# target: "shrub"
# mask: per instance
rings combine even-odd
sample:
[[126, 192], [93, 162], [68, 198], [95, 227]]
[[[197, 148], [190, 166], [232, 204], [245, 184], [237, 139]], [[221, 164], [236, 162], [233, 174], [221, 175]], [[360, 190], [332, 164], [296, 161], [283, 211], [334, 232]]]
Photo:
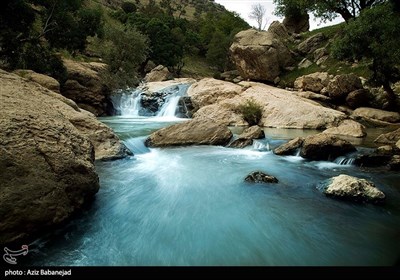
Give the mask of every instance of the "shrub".
[[238, 111], [242, 116], [245, 121], [251, 126], [253, 125], [257, 125], [261, 119], [262, 115], [262, 111], [263, 109], [261, 105], [252, 99], [248, 100], [244, 103], [238, 106]]

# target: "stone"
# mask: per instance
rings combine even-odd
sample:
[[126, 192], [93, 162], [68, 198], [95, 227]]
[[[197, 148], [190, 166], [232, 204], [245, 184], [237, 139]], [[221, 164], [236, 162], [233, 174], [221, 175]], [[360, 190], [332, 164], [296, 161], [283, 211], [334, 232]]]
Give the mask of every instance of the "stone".
[[[319, 102], [329, 103], [331, 100], [331, 98], [327, 96], [313, 92], [309, 91], [295, 91], [292, 93], [300, 97], [312, 100]], [[338, 110], [340, 111], [337, 107], [336, 110]]]
[[243, 133], [241, 133], [239, 137], [243, 139], [260, 139], [265, 138], [265, 135], [263, 129], [257, 125], [254, 125], [244, 130]]
[[277, 178], [260, 171], [255, 171], [246, 176], [245, 181], [251, 183], [262, 183], [266, 184], [273, 183], [277, 183], [279, 182]]
[[352, 116], [356, 118], [374, 119], [377, 120], [392, 123], [396, 123], [400, 122], [400, 115], [398, 112], [394, 112], [386, 111], [378, 109], [365, 107], [360, 107], [362, 108], [358, 108], [354, 111]]
[[345, 99], [350, 92], [363, 88], [361, 81], [361, 79], [354, 74], [345, 74], [341, 75], [338, 75], [333, 78], [329, 83], [326, 89], [330, 97], [334, 100], [338, 100]]
[[231, 142], [227, 147], [230, 148], [244, 148], [253, 144], [253, 139], [238, 138]]
[[[0, 97], [2, 108], [0, 112], [0, 195], [1, 199], [0, 208], [1, 217], [0, 224], [0, 240], [1, 244], [23, 240], [31, 240], [41, 232], [61, 224], [66, 221], [92, 199], [99, 189], [99, 180], [94, 167], [95, 150], [91, 141], [71, 120], [71, 116], [83, 114], [73, 101], [67, 99], [60, 95], [41, 86], [37, 83], [24, 79], [16, 75], [0, 70]], [[93, 124], [101, 123], [93, 117]]]
[[346, 98], [346, 103], [350, 108], [355, 109], [361, 107], [367, 106], [369, 102], [369, 97], [370, 95], [369, 90], [365, 89], [359, 89], [349, 93]]
[[383, 134], [382, 134], [375, 139], [374, 141], [375, 143], [386, 144], [397, 144], [400, 139], [400, 128], [394, 131]]
[[25, 70], [19, 69], [21, 70], [16, 70], [12, 72], [24, 78], [37, 83], [46, 88], [55, 92], [60, 93], [60, 83], [55, 79], [49, 76], [42, 74], [37, 73], [31, 70]]
[[337, 176], [330, 179], [330, 182], [325, 189], [324, 192], [327, 196], [330, 196], [341, 199], [354, 201], [359, 202], [366, 202], [379, 203], [385, 201], [385, 194], [375, 186], [372, 182], [362, 179], [342, 174], [342, 175]]
[[398, 149], [400, 150], [400, 140], [398, 140], [395, 145], [397, 148]]
[[326, 36], [322, 33], [318, 33], [308, 38], [302, 42], [298, 45], [297, 49], [300, 53], [304, 55], [313, 53], [316, 49], [320, 48], [322, 43], [323, 43], [327, 40]]
[[273, 21], [270, 25], [267, 31], [273, 34], [278, 38], [283, 39], [288, 39], [290, 36], [286, 26], [278, 21]]
[[340, 126], [329, 128], [322, 133], [324, 133], [336, 135], [347, 136], [359, 138], [363, 138], [367, 135], [365, 126], [364, 126], [357, 122], [352, 120], [344, 120], [343, 122], [338, 125]]
[[61, 90], [62, 95], [76, 102], [79, 107], [91, 112], [96, 116], [104, 116], [108, 114], [112, 107], [109, 97], [110, 93], [100, 74], [107, 66], [106, 64], [94, 62], [89, 63], [85, 62], [80, 62], [67, 59], [63, 59], [64, 66], [67, 70], [67, 80]]
[[248, 128], [244, 130], [242, 134], [239, 135], [238, 139], [236, 139], [228, 145], [228, 147], [233, 148], [243, 148], [247, 146], [249, 146], [253, 144], [253, 139], [260, 139], [265, 137], [264, 131], [257, 125]]
[[389, 169], [393, 171], [399, 171], [400, 169], [400, 155], [394, 155], [390, 161], [389, 160], [388, 166], [389, 164]]
[[286, 143], [278, 147], [273, 150], [273, 153], [277, 155], [293, 155], [300, 149], [303, 144], [304, 140], [304, 138], [300, 137], [296, 137], [298, 138], [293, 139]]
[[252, 29], [238, 32], [234, 38], [234, 41], [230, 48], [230, 53], [232, 60], [240, 74], [245, 79], [258, 80], [263, 81], [274, 82], [275, 78], [281, 74], [281, 70], [294, 64], [292, 54], [287, 46], [272, 32], [259, 31]]
[[340, 156], [346, 155], [348, 153], [356, 151], [355, 147], [349, 142], [332, 135], [324, 133], [320, 133], [315, 135], [309, 136], [304, 140], [300, 153], [301, 157], [312, 160], [333, 160]]
[[173, 79], [173, 75], [172, 74], [168, 69], [168, 68], [162, 65], [159, 65], [153, 69], [147, 74], [146, 73], [145, 80], [147, 82], [159, 82]]
[[315, 50], [313, 54], [314, 62], [316, 62], [320, 60], [321, 58], [325, 57], [329, 54], [328, 50], [324, 47], [320, 48], [319, 48]]
[[316, 72], [311, 74], [302, 76], [297, 78], [294, 83], [295, 90], [296, 89], [298, 89], [306, 91], [311, 91], [317, 93], [321, 92], [322, 89], [328, 85], [329, 81], [329, 74], [326, 72]]
[[306, 58], [305, 58], [298, 64], [298, 68], [301, 69], [307, 68], [311, 66], [313, 64], [312, 61], [311, 61]]
[[211, 119], [195, 119], [177, 124], [164, 128], [152, 133], [145, 141], [146, 146], [151, 147], [185, 146], [192, 145], [220, 145], [224, 146], [228, 144], [233, 135], [226, 125], [218, 123]]
[[237, 108], [248, 100], [252, 99], [263, 107], [262, 117], [259, 125], [264, 127], [287, 128], [312, 129], [323, 129], [332, 126], [337, 126], [342, 120], [346, 118], [346, 115], [333, 109], [327, 108], [314, 101], [296, 96], [293, 92], [259, 83], [249, 82], [241, 82], [240, 85], [246, 90], [232, 98], [223, 99], [214, 104], [205, 106], [201, 108], [194, 114], [194, 118], [212, 118], [227, 125], [241, 126], [242, 125], [248, 125], [243, 119]]
[[354, 163], [356, 166], [365, 167], [378, 167], [387, 165], [390, 160], [392, 156], [392, 155], [385, 154], [384, 152], [377, 150], [371, 152], [370, 151], [364, 152], [357, 154], [356, 159], [355, 157]]
[[188, 96], [190, 96], [193, 104], [195, 108], [199, 108], [216, 103], [219, 101], [229, 98], [232, 98], [238, 95], [242, 92], [242, 87], [238, 85], [232, 83], [214, 79], [212, 78], [205, 78], [191, 85], [187, 92]]

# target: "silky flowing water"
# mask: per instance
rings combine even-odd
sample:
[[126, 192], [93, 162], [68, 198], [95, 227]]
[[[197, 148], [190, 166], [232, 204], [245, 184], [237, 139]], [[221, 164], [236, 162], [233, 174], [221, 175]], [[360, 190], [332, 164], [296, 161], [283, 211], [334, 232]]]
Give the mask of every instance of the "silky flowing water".
[[[158, 112], [152, 117], [142, 117], [149, 112], [142, 106], [144, 93], [138, 90], [115, 96], [114, 106], [121, 116], [100, 119], [115, 131], [135, 155], [121, 160], [95, 163], [101, 187], [91, 207], [73, 219], [65, 227], [47, 235], [30, 245], [30, 254], [23, 260], [28, 264], [35, 265], [100, 266], [195, 265], [258, 265], [266, 266], [285, 265], [389, 265], [398, 264], [400, 256], [400, 173], [376, 169], [363, 170], [352, 165], [353, 161], [352, 155], [341, 157], [331, 162], [321, 161], [317, 162], [307, 161], [298, 156], [276, 156], [270, 150], [292, 138], [317, 133], [311, 130], [265, 129], [266, 138], [254, 141], [253, 146], [242, 149], [236, 149], [214, 146], [200, 146], [165, 148], [147, 148], [143, 142], [153, 131], [169, 125], [187, 120], [174, 117], [178, 109], [179, 98], [186, 94], [187, 84], [164, 89], [161, 95], [163, 99]], [[387, 200], [384, 206], [346, 202], [328, 198], [317, 189], [321, 182], [340, 174], [347, 174], [370, 180], [386, 193]], [[244, 178], [252, 171], [263, 171], [278, 178], [280, 183], [267, 185], [245, 183]], [[384, 131], [376, 129], [368, 132], [369, 138], [355, 142], [359, 149], [373, 145], [372, 139]], [[232, 128], [233, 133], [239, 133], [244, 129]]]
[[[108, 266], [179, 265], [392, 265], [398, 261], [400, 249], [400, 202], [399, 174], [394, 172], [364, 171], [343, 161], [333, 162], [308, 162], [297, 156], [276, 156], [269, 150], [303, 131], [268, 130], [266, 138], [245, 149], [204, 146], [147, 149], [142, 142], [152, 131], [182, 120], [174, 119], [131, 117], [110, 117], [101, 120], [116, 131], [136, 156], [109, 162], [97, 162], [96, 167], [100, 178], [101, 188], [92, 206], [63, 228], [37, 241], [30, 246], [29, 263], [39, 265], [104, 265]], [[371, 180], [387, 194], [387, 203], [383, 206], [345, 202], [325, 197], [317, 188], [318, 183], [339, 174], [348, 174]], [[245, 183], [244, 179], [248, 172], [259, 170], [278, 177], [280, 183], [267, 185]]]

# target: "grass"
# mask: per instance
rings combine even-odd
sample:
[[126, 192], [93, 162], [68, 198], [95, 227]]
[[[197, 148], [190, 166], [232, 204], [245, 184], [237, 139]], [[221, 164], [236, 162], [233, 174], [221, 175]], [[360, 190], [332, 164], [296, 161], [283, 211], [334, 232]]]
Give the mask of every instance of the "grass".
[[207, 63], [203, 57], [202, 57], [194, 55], [190, 56], [185, 56], [183, 60], [184, 62], [184, 66], [182, 70], [182, 77], [190, 77], [197, 78], [212, 77], [215, 73], [215, 71], [211, 69], [210, 65]]

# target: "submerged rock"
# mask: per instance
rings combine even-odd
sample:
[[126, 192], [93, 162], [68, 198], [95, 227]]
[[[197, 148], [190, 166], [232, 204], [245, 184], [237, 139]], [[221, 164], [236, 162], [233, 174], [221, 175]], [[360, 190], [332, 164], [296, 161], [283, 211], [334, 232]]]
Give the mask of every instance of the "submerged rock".
[[307, 137], [304, 141], [301, 150], [300, 155], [304, 158], [312, 160], [331, 160], [344, 155], [348, 153], [356, 151], [355, 147], [349, 142], [345, 140], [339, 138], [335, 136], [324, 133], [321, 133]]
[[2, 244], [32, 237], [39, 232], [61, 223], [70, 217], [95, 195], [99, 188], [99, 180], [94, 167], [95, 151], [93, 143], [99, 144], [102, 134], [94, 136], [96, 129], [104, 126], [93, 115], [84, 113], [70, 100], [35, 83], [30, 82], [10, 73], [0, 70], [0, 96], [2, 107], [0, 111], [0, 195], [1, 199], [0, 208], [1, 217], [0, 226], [0, 243]]
[[200, 120], [194, 119], [189, 121], [173, 125], [159, 130], [151, 134], [149, 138], [147, 138], [145, 144], [149, 147], [185, 146], [190, 145], [220, 145], [224, 146], [228, 144], [233, 135], [226, 125], [217, 123], [210, 119], [207, 120], [203, 119]]
[[296, 137], [298, 138], [293, 139], [286, 143], [274, 149], [274, 154], [279, 155], [294, 155], [300, 148], [303, 144], [304, 140], [304, 138], [300, 137]]
[[362, 179], [342, 174], [338, 176], [331, 178], [330, 181], [323, 191], [325, 195], [342, 199], [360, 202], [369, 202], [376, 203], [383, 202], [385, 198], [385, 194], [375, 186], [372, 182]]
[[260, 171], [255, 171], [246, 176], [246, 178], [244, 179], [246, 182], [255, 183], [277, 183], [279, 182], [277, 178], [273, 176], [267, 174]]
[[265, 137], [264, 131], [257, 125], [248, 128], [244, 130], [242, 134], [240, 134], [238, 139], [234, 140], [233, 142], [228, 145], [228, 147], [233, 148], [245, 148], [243, 147], [249, 146], [253, 144], [253, 139], [260, 139]]

